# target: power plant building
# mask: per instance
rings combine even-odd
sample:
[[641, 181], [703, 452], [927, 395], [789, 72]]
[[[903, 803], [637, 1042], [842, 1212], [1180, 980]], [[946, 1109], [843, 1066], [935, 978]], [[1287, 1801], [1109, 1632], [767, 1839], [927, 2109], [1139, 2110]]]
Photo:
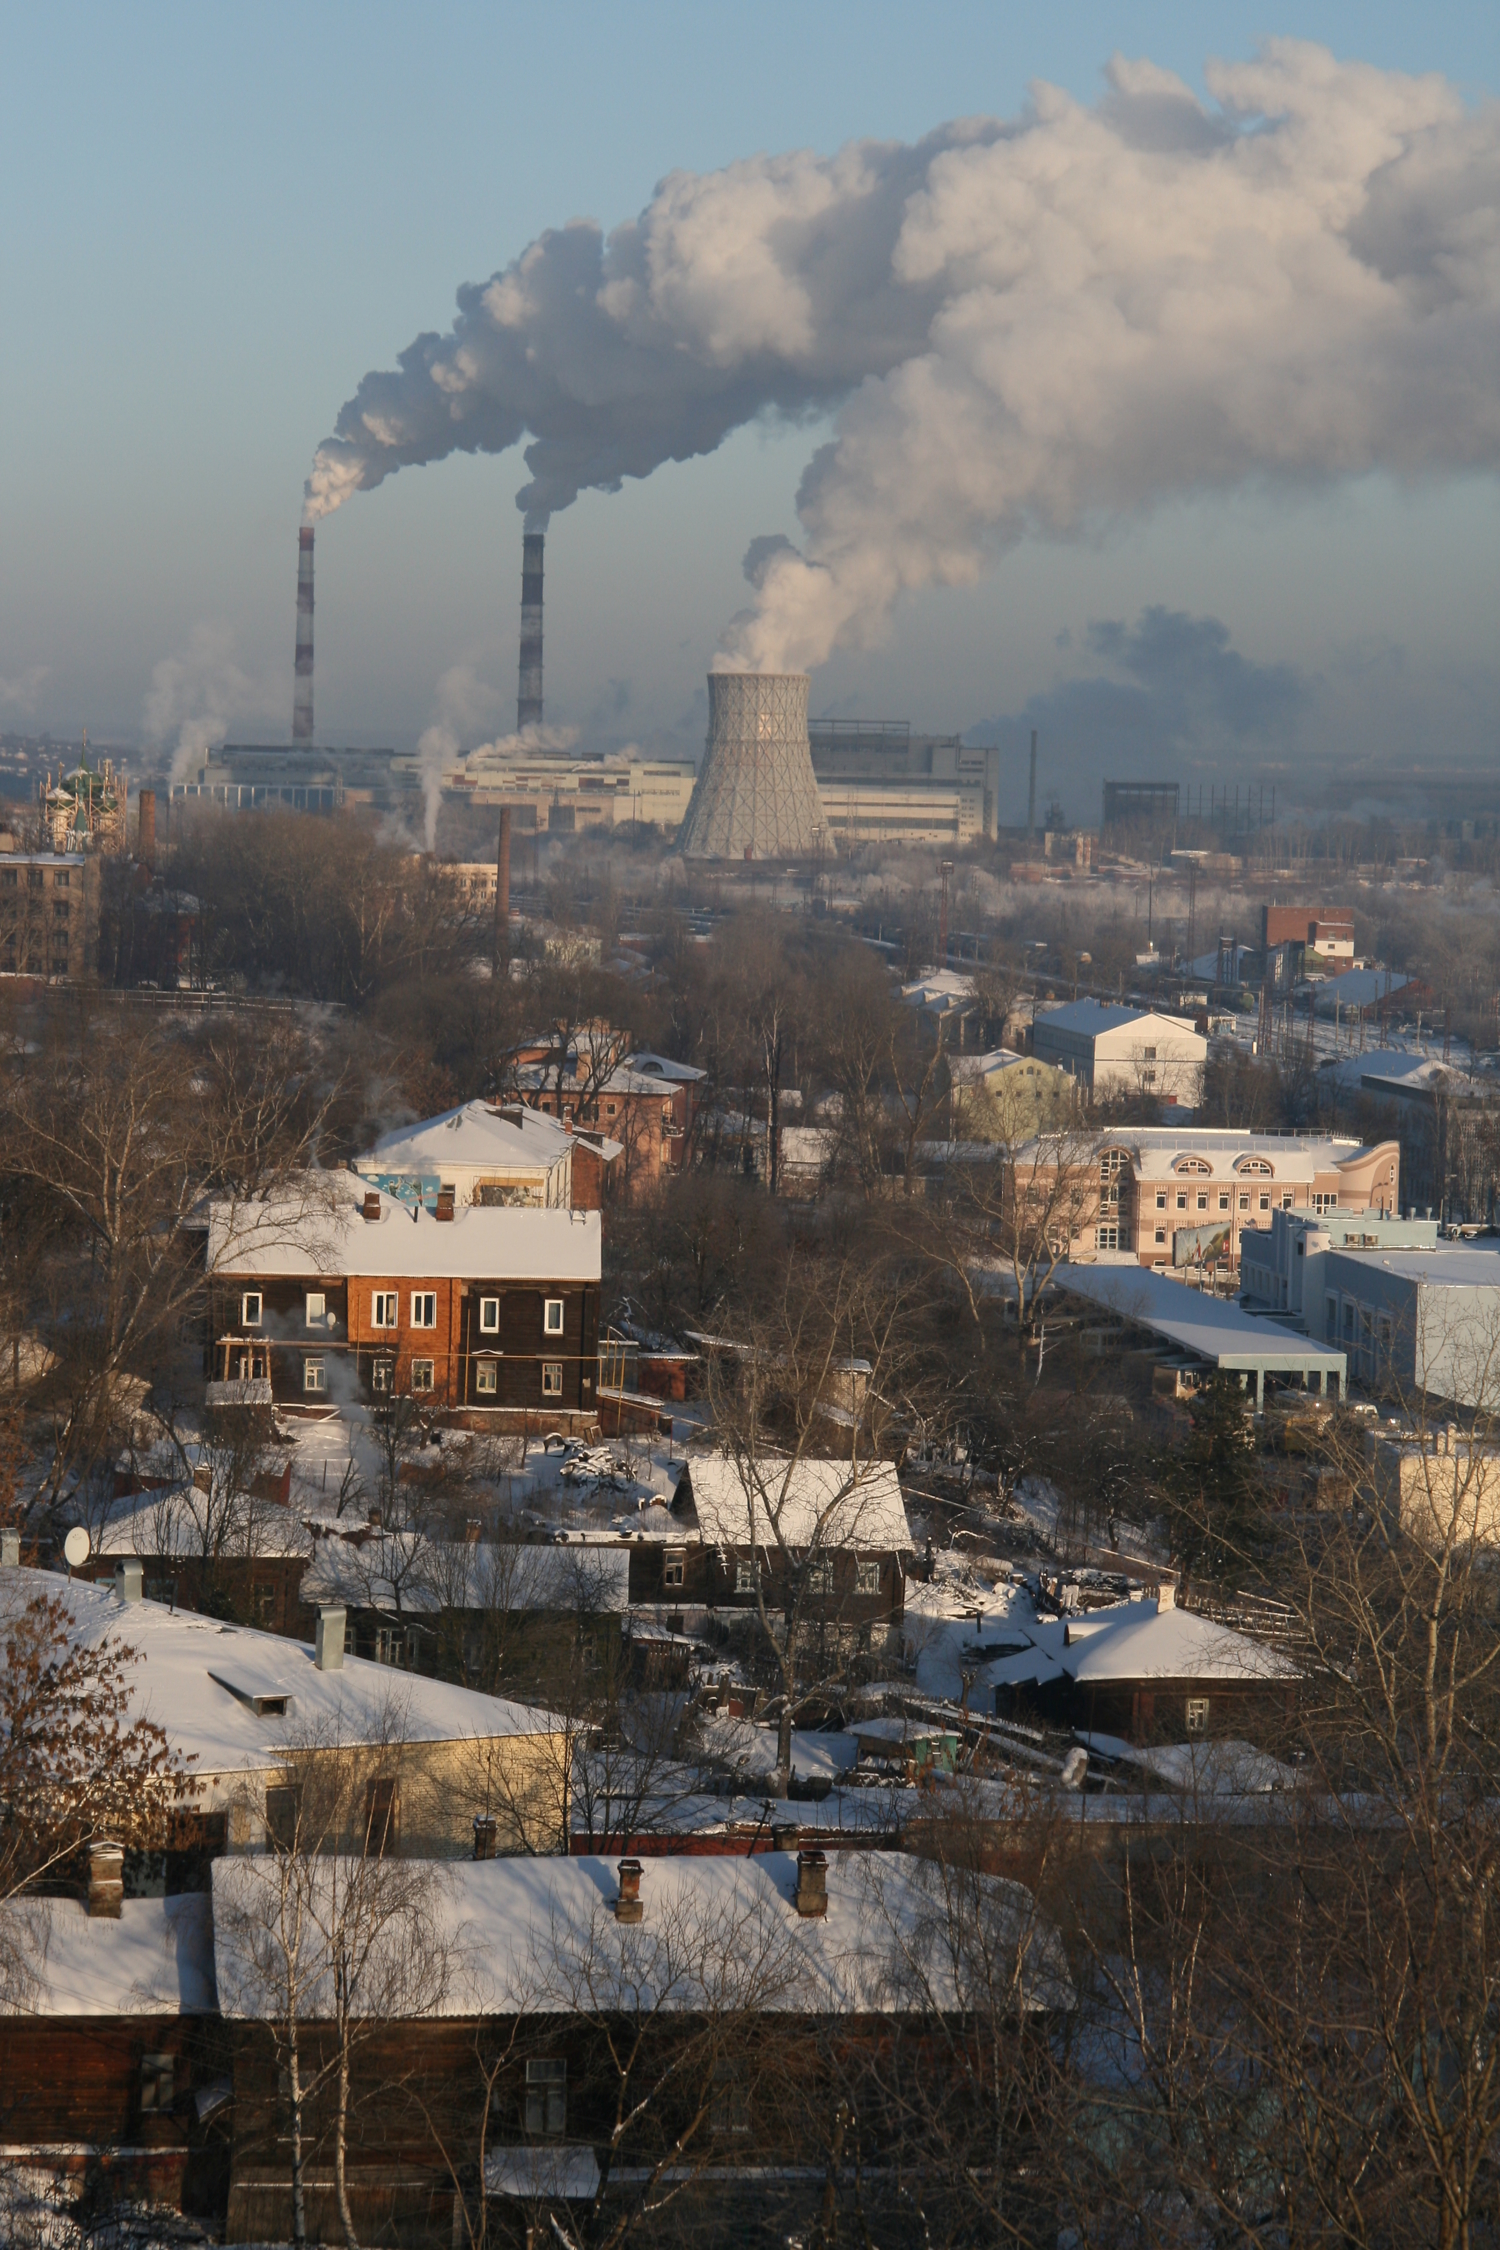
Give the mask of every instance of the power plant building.
[[443, 777], [444, 792], [451, 798], [477, 807], [510, 809], [516, 830], [570, 833], [637, 823], [677, 830], [685, 817], [696, 779], [692, 762], [654, 759], [637, 754], [615, 757], [582, 757], [566, 751], [517, 749], [494, 753], [477, 752]]
[[823, 825], [830, 841], [843, 848], [878, 842], [962, 845], [997, 840], [1000, 750], [966, 745], [959, 736], [914, 736], [908, 721], [823, 720], [809, 727], [810, 756], [817, 782]]
[[175, 801], [203, 800], [231, 810], [270, 809], [329, 812], [355, 806], [420, 815], [423, 802], [422, 778], [416, 754], [382, 749], [333, 750], [300, 745], [226, 745], [210, 751], [189, 777], [171, 783], [170, 796]]

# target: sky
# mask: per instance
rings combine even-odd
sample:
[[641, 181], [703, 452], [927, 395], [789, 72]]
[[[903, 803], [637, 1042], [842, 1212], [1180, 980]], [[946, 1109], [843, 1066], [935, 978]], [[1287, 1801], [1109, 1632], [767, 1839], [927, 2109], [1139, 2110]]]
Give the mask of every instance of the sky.
[[[449, 329], [458, 288], [504, 269], [541, 231], [586, 216], [610, 230], [642, 210], [664, 176], [802, 148], [826, 158], [852, 139], [915, 141], [952, 118], [1018, 116], [1039, 81], [1096, 104], [1111, 55], [1148, 59], [1202, 95], [1210, 57], [1248, 63], [1267, 37], [1290, 35], [1391, 72], [1442, 73], [1476, 113], [1500, 91], [1500, 11], [1447, 0], [1429, 6], [1080, 4], [1021, 11], [990, 4], [681, 6], [279, 6], [6, 8], [0, 16], [0, 302], [6, 311], [0, 382], [0, 728], [154, 743], [167, 759], [186, 738], [284, 740], [289, 733], [297, 526], [312, 455], [368, 371], [387, 368], [420, 331]], [[813, 669], [812, 709], [978, 733], [1014, 749], [1036, 724], [1059, 754], [1052, 785], [1083, 800], [1106, 764], [1219, 779], [1341, 762], [1378, 801], [1392, 772], [1493, 758], [1500, 719], [1494, 612], [1500, 500], [1490, 466], [1468, 461], [1394, 479], [1378, 468], [1294, 489], [1249, 477], [995, 545], [971, 583], [924, 583], [895, 597], [872, 645], [839, 645]], [[799, 539], [797, 483], [831, 424], [811, 406], [790, 426], [762, 417], [702, 457], [579, 499], [551, 520], [547, 553], [547, 713], [585, 741], [694, 753], [701, 744], [705, 670], [748, 592], [741, 564], [752, 538]], [[409, 745], [445, 715], [466, 747], [513, 725], [523, 463], [517, 450], [408, 467], [349, 500], [318, 529], [317, 706], [320, 741]]]

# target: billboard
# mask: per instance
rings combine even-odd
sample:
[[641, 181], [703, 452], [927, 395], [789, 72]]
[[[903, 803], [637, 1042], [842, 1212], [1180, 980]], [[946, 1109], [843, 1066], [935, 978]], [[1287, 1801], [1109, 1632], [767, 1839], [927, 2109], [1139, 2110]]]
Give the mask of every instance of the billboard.
[[1173, 1266], [1202, 1265], [1231, 1262], [1231, 1226], [1228, 1222], [1217, 1225], [1206, 1225], [1175, 1229], [1173, 1236]]

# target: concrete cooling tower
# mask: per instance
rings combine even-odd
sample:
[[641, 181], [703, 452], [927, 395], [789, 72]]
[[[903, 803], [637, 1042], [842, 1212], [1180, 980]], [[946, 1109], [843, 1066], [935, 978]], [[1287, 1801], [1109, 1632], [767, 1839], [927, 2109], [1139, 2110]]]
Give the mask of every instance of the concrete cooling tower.
[[713, 672], [708, 675], [709, 721], [705, 755], [677, 844], [685, 858], [733, 860], [808, 856], [823, 823], [808, 739], [809, 675]]

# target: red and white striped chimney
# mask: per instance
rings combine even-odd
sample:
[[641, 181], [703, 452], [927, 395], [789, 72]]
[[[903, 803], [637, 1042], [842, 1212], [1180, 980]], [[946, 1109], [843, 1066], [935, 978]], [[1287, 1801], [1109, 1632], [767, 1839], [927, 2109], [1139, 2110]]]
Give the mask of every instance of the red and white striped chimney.
[[300, 529], [292, 741], [312, 743], [314, 731], [313, 687], [314, 531], [310, 525]]

